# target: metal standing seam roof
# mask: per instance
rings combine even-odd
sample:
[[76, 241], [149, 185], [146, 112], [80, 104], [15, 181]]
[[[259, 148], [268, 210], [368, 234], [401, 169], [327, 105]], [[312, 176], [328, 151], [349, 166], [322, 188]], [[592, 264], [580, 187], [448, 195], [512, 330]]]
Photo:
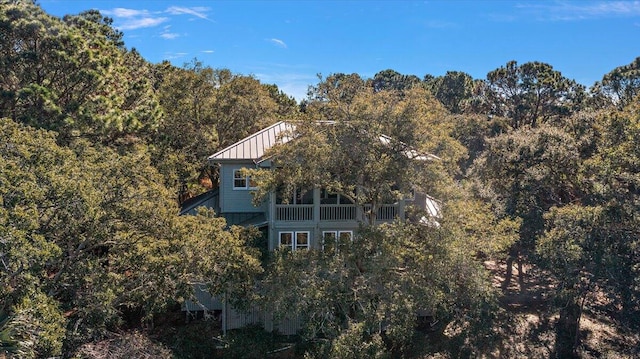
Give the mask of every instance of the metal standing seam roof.
[[296, 128], [293, 124], [282, 121], [280, 121], [245, 138], [208, 157], [209, 162], [215, 162], [227, 160], [257, 160], [263, 157], [267, 150], [277, 144], [282, 144], [288, 142], [291, 138], [285, 134], [292, 131]]

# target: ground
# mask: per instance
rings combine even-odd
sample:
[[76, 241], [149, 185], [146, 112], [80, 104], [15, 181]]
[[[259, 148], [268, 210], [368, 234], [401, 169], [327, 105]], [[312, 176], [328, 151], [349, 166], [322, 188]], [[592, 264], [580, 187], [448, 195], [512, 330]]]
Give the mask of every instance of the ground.
[[[222, 339], [219, 320], [190, 319], [178, 310], [156, 318], [152, 327], [140, 328], [116, 335], [112, 339], [84, 346], [81, 353], [87, 358], [163, 357], [169, 352], [173, 358], [207, 358], [248, 357], [289, 358], [296, 358], [295, 349], [291, 345], [255, 329], [250, 329]], [[485, 265], [491, 272], [494, 286], [501, 294], [499, 299], [501, 309], [493, 341], [473, 357], [488, 358], [554, 358], [555, 335], [554, 326], [558, 318], [554, 309], [552, 296], [555, 284], [547, 273], [516, 259], [508, 272], [506, 262], [486, 261]], [[640, 333], [625, 332], [606, 313], [596, 310], [603, 307], [604, 296], [595, 293], [590, 296], [580, 323], [581, 335], [580, 358], [627, 359], [640, 358]], [[456, 328], [446, 328], [438, 333], [426, 331], [416, 337], [414, 358], [425, 359], [449, 359], [451, 348], [463, 342], [464, 338], [455, 338]], [[448, 342], [449, 347], [441, 345]]]
[[[485, 357], [506, 358], [552, 358], [555, 339], [554, 326], [558, 318], [553, 309], [553, 294], [556, 283], [550, 279], [550, 275], [520, 260], [512, 263], [510, 279], [506, 262], [486, 262], [485, 266], [492, 272], [494, 286], [501, 291], [500, 303], [506, 314], [506, 325], [501, 328], [503, 336], [501, 345]], [[579, 353], [582, 358], [636, 358], [640, 356], [640, 334], [625, 332], [604, 313], [597, 310], [601, 306], [604, 296], [594, 293], [588, 299], [580, 322], [581, 342]]]

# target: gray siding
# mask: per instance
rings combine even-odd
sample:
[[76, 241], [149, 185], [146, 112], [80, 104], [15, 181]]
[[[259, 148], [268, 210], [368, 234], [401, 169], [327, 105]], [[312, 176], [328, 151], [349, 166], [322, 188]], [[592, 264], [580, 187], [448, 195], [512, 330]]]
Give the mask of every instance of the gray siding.
[[310, 249], [318, 249], [322, 248], [322, 238], [323, 232], [330, 231], [351, 231], [354, 236], [357, 234], [358, 224], [354, 222], [331, 222], [311, 223], [303, 224], [299, 222], [276, 222], [270, 229], [269, 250], [275, 250], [279, 245], [279, 232], [301, 232], [306, 231], [310, 233]]
[[253, 197], [250, 190], [235, 189], [233, 188], [234, 170], [245, 168], [254, 168], [253, 163], [226, 163], [220, 167], [220, 202], [221, 212], [257, 212], [266, 210], [266, 206], [254, 207], [252, 203]]
[[210, 295], [205, 284], [194, 284], [194, 300], [186, 300], [183, 305], [183, 310], [189, 311], [189, 312], [206, 310], [210, 311], [215, 310], [222, 310], [223, 308], [222, 302], [217, 298]]

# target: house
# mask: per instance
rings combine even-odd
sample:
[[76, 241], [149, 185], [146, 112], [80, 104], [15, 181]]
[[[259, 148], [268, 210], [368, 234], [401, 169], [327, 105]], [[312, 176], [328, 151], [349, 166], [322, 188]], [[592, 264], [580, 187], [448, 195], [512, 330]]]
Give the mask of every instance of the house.
[[[270, 193], [262, 203], [254, 204], [252, 191], [256, 189], [255, 184], [242, 169], [271, 168], [273, 162], [271, 158], [266, 157], [267, 151], [276, 144], [285, 144], [290, 141], [295, 140], [292, 136], [296, 125], [286, 122], [278, 122], [247, 137], [210, 156], [208, 162], [219, 169], [219, 186], [215, 189], [191, 199], [183, 204], [181, 214], [195, 213], [198, 207], [203, 206], [214, 209], [217, 214], [227, 220], [228, 225], [254, 226], [260, 229], [265, 237], [268, 250], [284, 247], [293, 251], [314, 249], [323, 250], [333, 250], [353, 238], [359, 227], [363, 212], [372, 211], [371, 206], [358, 206], [347, 197], [318, 188], [306, 191], [293, 191], [293, 193]], [[425, 194], [415, 193], [397, 202], [379, 205], [374, 216], [377, 224], [400, 219], [407, 219], [407, 208], [411, 205], [421, 208], [428, 215], [415, 219], [427, 225], [436, 225], [440, 207], [437, 201]], [[406, 149], [404, 155], [415, 160], [429, 160], [437, 157], [430, 155], [422, 155], [411, 149]], [[197, 299], [201, 303], [212, 301], [199, 290]], [[228, 323], [227, 328], [237, 327], [230, 322], [224, 309], [223, 323]], [[386, 145], [392, 141], [388, 136], [380, 136], [380, 141]], [[188, 302], [186, 308], [198, 309], [196, 304]]]
[[[255, 190], [255, 185], [250, 177], [244, 175], [242, 169], [269, 168], [272, 164], [271, 159], [265, 157], [266, 150], [279, 143], [285, 143], [292, 140], [291, 135], [295, 125], [285, 122], [278, 122], [247, 137], [210, 156], [208, 160], [210, 165], [218, 167], [220, 182], [218, 188], [195, 198], [184, 204], [182, 213], [193, 213], [197, 207], [204, 205], [215, 210], [218, 215], [224, 217], [229, 225], [255, 226], [262, 229], [267, 237], [268, 249], [273, 250], [282, 245], [294, 250], [321, 249], [331, 243], [352, 238], [359, 225], [358, 219], [362, 217], [362, 211], [371, 210], [366, 206], [357, 206], [349, 198], [317, 188], [306, 192], [297, 191], [286, 195], [271, 193], [266, 200], [257, 206], [253, 204], [252, 190]], [[407, 205], [418, 206], [423, 209], [433, 218], [438, 218], [439, 205], [434, 199], [423, 194], [412, 194], [410, 198], [391, 203], [380, 205], [375, 216], [377, 223], [390, 222], [397, 218], [405, 220]], [[407, 151], [407, 156], [419, 157], [416, 153]], [[380, 140], [384, 142], [391, 139], [381, 135]]]

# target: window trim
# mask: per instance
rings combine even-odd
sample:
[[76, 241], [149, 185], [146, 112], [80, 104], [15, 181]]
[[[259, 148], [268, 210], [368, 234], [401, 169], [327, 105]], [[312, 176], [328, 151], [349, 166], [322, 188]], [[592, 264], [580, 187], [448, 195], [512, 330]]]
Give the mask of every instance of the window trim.
[[[310, 231], [278, 231], [278, 248], [285, 247], [292, 251], [301, 250], [311, 250], [311, 235]], [[291, 234], [291, 245], [287, 245], [282, 243], [282, 234]], [[298, 246], [298, 235], [302, 234], [306, 234], [306, 245], [302, 246]]]
[[353, 231], [351, 230], [330, 230], [326, 231], [322, 231], [322, 243], [321, 247], [324, 252], [325, 248], [325, 238], [326, 234], [333, 234], [334, 236], [335, 243], [334, 244], [334, 249], [336, 253], [339, 252], [340, 243], [339, 243], [341, 235], [347, 233], [349, 234], [349, 239], [350, 239], [352, 243], [354, 238]]
[[[246, 175], [248, 176], [237, 175], [239, 172], [243, 170], [243, 168], [239, 168], [241, 169], [234, 169], [233, 172], [233, 176], [232, 180], [233, 186], [233, 190], [254, 190], [258, 188], [255, 186], [251, 186], [252, 182], [252, 180], [251, 176]], [[241, 181], [241, 179], [244, 183], [244, 186], [236, 186], [236, 181]]]
[[[309, 231], [296, 231], [294, 235], [295, 240], [295, 244], [296, 250], [301, 249], [309, 250], [311, 245], [310, 240], [311, 239]], [[302, 246], [299, 246], [298, 243], [298, 235], [300, 234], [305, 234], [306, 236], [306, 245]]]

